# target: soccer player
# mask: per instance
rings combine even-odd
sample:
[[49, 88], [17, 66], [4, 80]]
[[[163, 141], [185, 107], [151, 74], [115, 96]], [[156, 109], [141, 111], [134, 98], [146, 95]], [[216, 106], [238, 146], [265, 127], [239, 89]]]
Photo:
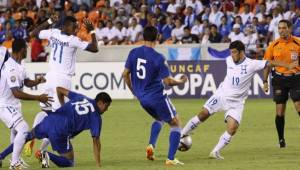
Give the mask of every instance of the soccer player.
[[168, 158], [166, 161], [166, 165], [179, 165], [184, 164], [175, 158], [176, 151], [180, 141], [180, 133], [181, 131], [178, 116], [174, 107], [167, 95], [164, 92], [164, 85], [173, 86], [183, 84], [187, 81], [187, 77], [184, 75], [178, 80], [174, 79], [170, 74], [167, 63], [163, 55], [154, 50], [158, 33], [156, 28], [152, 26], [144, 28], [143, 37], [145, 42], [143, 46], [131, 50], [127, 59], [124, 71], [123, 76], [127, 85], [140, 102], [141, 106], [155, 119], [152, 125], [149, 143], [148, 147], [146, 148], [147, 158], [150, 160], [154, 160], [154, 150], [158, 136], [164, 122], [167, 122], [171, 127], [169, 139], [170, 144], [169, 149]]
[[[23, 92], [23, 86], [32, 87], [44, 82], [46, 81], [42, 76], [34, 80], [30, 80], [27, 76], [25, 69], [21, 64], [21, 61], [26, 58], [27, 50], [27, 46], [25, 40], [21, 39], [17, 39], [13, 41], [12, 48], [12, 56], [7, 58], [1, 70], [0, 87], [0, 118], [9, 129], [11, 129], [11, 142], [15, 143], [13, 150], [11, 164], [12, 169], [22, 169], [22, 166], [20, 162], [20, 154], [23, 148], [25, 141], [26, 136], [28, 132], [29, 128], [26, 122], [23, 117], [21, 110], [21, 104], [20, 99], [25, 100], [36, 100], [48, 104], [53, 99], [46, 94], [38, 95], [33, 95]], [[2, 166], [2, 160], [4, 159], [0, 154], [0, 163]]]
[[181, 132], [183, 137], [190, 134], [192, 130], [196, 129], [196, 127], [202, 123], [215, 113], [221, 111], [225, 111], [225, 121], [227, 125], [226, 131], [222, 134], [217, 144], [211, 152], [209, 156], [216, 159], [224, 159], [220, 154], [221, 149], [230, 143], [232, 137], [236, 132], [241, 122], [243, 111], [245, 101], [248, 96], [248, 92], [251, 84], [252, 79], [256, 72], [263, 69], [264, 71], [264, 78], [269, 76], [267, 71], [269, 67], [280, 66], [286, 67], [290, 69], [295, 67], [299, 64], [297, 63], [288, 64], [275, 61], [255, 60], [245, 57], [245, 45], [240, 41], [238, 40], [231, 43], [229, 47], [231, 54], [231, 56], [226, 59], [227, 69], [227, 73], [223, 82], [219, 86], [216, 92], [207, 100], [199, 114], [189, 120]]
[[[286, 105], [289, 94], [293, 101], [296, 112], [300, 115], [300, 67], [297, 67], [291, 70], [289, 70], [283, 67], [275, 67], [274, 71], [272, 72], [273, 100], [276, 104], [276, 112], [275, 123], [279, 141], [279, 148], [285, 148], [286, 144], [284, 136], [285, 116]], [[287, 20], [281, 20], [278, 25], [278, 29], [280, 37], [271, 43], [268, 47], [265, 54], [264, 59], [271, 61], [277, 60], [284, 61], [289, 63], [300, 60], [299, 56], [300, 54], [300, 42], [298, 38], [292, 35], [292, 23]], [[268, 90], [268, 79], [264, 79], [264, 86], [266, 86], [266, 90]]]
[[[47, 114], [43, 112], [38, 113], [35, 119], [34, 127], [31, 132], [27, 137], [27, 141], [35, 138], [40, 139], [49, 138], [53, 150], [58, 152], [61, 155], [57, 155], [47, 151], [41, 151], [37, 155], [42, 164], [42, 168], [49, 168], [49, 159], [56, 165], [59, 167], [74, 167], [74, 152], [70, 140], [86, 129], [90, 131], [93, 141], [94, 156], [95, 158], [97, 167], [101, 166], [100, 157], [101, 146], [100, 139], [100, 134], [102, 127], [102, 120], [101, 116], [109, 107], [112, 101], [110, 95], [104, 92], [101, 92], [96, 95], [95, 99], [91, 99], [83, 95], [73, 92], [61, 87], [57, 87], [58, 98], [62, 105], [62, 106], [54, 112], [48, 111]], [[68, 97], [69, 101], [64, 104], [64, 97]], [[12, 144], [5, 150], [11, 151], [11, 147], [16, 144]], [[0, 156], [3, 156], [1, 152]]]
[[[50, 68], [45, 77], [47, 81], [44, 87], [44, 91], [54, 98], [54, 102], [52, 103], [52, 107], [48, 107], [42, 104], [41, 103], [42, 110], [51, 110], [53, 111], [57, 109], [61, 106], [58, 100], [56, 92], [56, 87], [60, 86], [70, 90], [71, 88], [71, 82], [72, 78], [75, 74], [76, 50], [79, 49], [85, 50], [91, 52], [98, 52], [97, 40], [96, 40], [94, 28], [92, 24], [89, 20], [85, 19], [84, 24], [87, 29], [91, 35], [92, 39], [91, 43], [80, 40], [76, 35], [78, 28], [77, 20], [74, 17], [68, 16], [64, 19], [62, 29], [52, 29], [42, 30], [48, 27], [54, 23], [59, 19], [54, 14], [51, 18], [46, 21], [39, 26], [32, 32], [32, 36], [36, 37], [37, 35], [40, 39], [44, 39], [48, 40], [51, 47], [49, 66]], [[25, 155], [31, 155], [32, 151], [33, 143], [28, 143], [25, 147]], [[45, 150], [50, 142], [46, 138], [42, 143], [40, 149]]]

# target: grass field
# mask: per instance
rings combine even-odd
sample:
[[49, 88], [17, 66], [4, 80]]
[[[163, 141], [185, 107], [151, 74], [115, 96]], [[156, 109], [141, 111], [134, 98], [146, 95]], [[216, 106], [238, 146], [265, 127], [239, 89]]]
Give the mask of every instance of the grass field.
[[[277, 138], [274, 122], [274, 115], [275, 105], [270, 99], [250, 100], [246, 102], [242, 123], [238, 132], [230, 144], [223, 150], [222, 154], [226, 159], [222, 161], [213, 160], [208, 158], [209, 153], [219, 139], [219, 137], [224, 131], [225, 125], [223, 122], [224, 113], [218, 113], [212, 117], [204, 124], [200, 125], [193, 136], [193, 147], [187, 152], [178, 152], [177, 157], [186, 164], [181, 167], [175, 167], [174, 169], [194, 170], [203, 169], [209, 169], [214, 170], [218, 169], [227, 170], [238, 169], [242, 170], [247, 169], [251, 170], [256, 169], [299, 169], [300, 165], [300, 123], [299, 118], [294, 109], [292, 102], [287, 105], [286, 128], [286, 136], [287, 148], [283, 149], [278, 149]], [[103, 116], [103, 124], [101, 136], [102, 144], [102, 169], [119, 170], [119, 169], [134, 170], [148, 170], [171, 169], [165, 167], [164, 163], [167, 154], [169, 127], [165, 126], [162, 131], [159, 138], [156, 150], [156, 155], [157, 159], [153, 162], [145, 160], [145, 148], [147, 144], [149, 136], [150, 126], [152, 119], [142, 110], [137, 101], [131, 100], [118, 100], [113, 102], [111, 108]], [[88, 170], [95, 169], [95, 162], [93, 157], [92, 140], [88, 131], [86, 131], [78, 136], [72, 141], [75, 152], [76, 169]], [[205, 100], [172, 100], [182, 120], [184, 126], [187, 120], [197, 113], [203, 104]], [[23, 102], [23, 111], [27, 121], [31, 125], [35, 114], [38, 112], [39, 108], [37, 102]], [[9, 130], [0, 122], [0, 149], [2, 150], [9, 142]], [[40, 169], [40, 165], [33, 157], [29, 158], [24, 159], [31, 165], [30, 169]], [[9, 159], [4, 160], [4, 169], [8, 169]], [[51, 169], [58, 169], [52, 164]]]

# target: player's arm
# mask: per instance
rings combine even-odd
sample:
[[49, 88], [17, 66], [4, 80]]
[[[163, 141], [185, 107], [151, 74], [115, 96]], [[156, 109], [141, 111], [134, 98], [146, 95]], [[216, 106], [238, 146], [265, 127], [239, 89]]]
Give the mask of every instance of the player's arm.
[[101, 159], [101, 154], [100, 156], [101, 149], [101, 145], [100, 138], [98, 137], [93, 137], [93, 145], [94, 155], [96, 162], [97, 167], [100, 167], [101, 165], [101, 161], [100, 163]]
[[49, 96], [46, 94], [37, 95], [33, 95], [26, 93], [19, 89], [19, 87], [14, 87], [12, 88], [11, 89], [12, 93], [14, 96], [15, 97], [22, 100], [34, 100], [39, 101], [46, 104], [47, 105], [52, 105], [48, 102], [53, 102], [53, 98]]
[[186, 75], [182, 75], [179, 80], [174, 78], [171, 76], [169, 76], [163, 79], [164, 84], [168, 86], [174, 86], [178, 85], [183, 84], [187, 81], [187, 77]]
[[65, 104], [65, 102], [64, 97], [66, 96], [67, 98], [69, 94], [69, 90], [62, 87], [57, 87], [56, 89], [58, 98], [61, 105]]
[[24, 82], [25, 86], [30, 87], [32, 87], [38, 85], [38, 84], [46, 82], [46, 79], [42, 76], [37, 77], [35, 80], [28, 79], [25, 79]]
[[30, 34], [31, 37], [38, 37], [39, 34], [41, 30], [47, 29], [49, 26], [58, 21], [58, 17], [57, 15], [54, 15], [50, 16], [50, 18], [35, 28]]
[[130, 70], [127, 68], [125, 68], [122, 75], [125, 81], [125, 82], [133, 94], [132, 84], [130, 76]]
[[88, 51], [93, 52], [95, 53], [99, 51], [98, 48], [98, 43], [96, 37], [95, 31], [93, 25], [88, 19], [84, 19], [83, 22], [86, 28], [91, 35], [92, 41], [93, 42], [89, 43], [85, 50]]

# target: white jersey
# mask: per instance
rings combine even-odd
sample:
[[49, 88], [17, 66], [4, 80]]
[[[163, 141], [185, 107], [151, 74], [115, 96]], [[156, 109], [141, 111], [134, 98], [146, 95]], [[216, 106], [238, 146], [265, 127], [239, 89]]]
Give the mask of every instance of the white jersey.
[[65, 34], [61, 33], [61, 30], [57, 29], [47, 29], [49, 30], [44, 30], [40, 31], [39, 36], [40, 39], [45, 39], [49, 40], [49, 45], [52, 47], [49, 61], [50, 67], [49, 65], [50, 71], [51, 71], [72, 76], [75, 74], [75, 64], [76, 60], [75, 55], [77, 48], [79, 48], [83, 50], [86, 49], [89, 43], [84, 41], [81, 41], [78, 37], [71, 35], [70, 36]]
[[0, 81], [0, 90], [1, 88], [0, 95], [0, 107], [12, 106], [15, 107], [20, 108], [21, 106], [20, 99], [15, 98], [13, 94], [11, 89], [14, 88], [18, 88], [22, 89], [24, 85], [24, 80], [28, 78], [25, 69], [22, 65], [18, 63], [11, 57], [5, 62], [5, 63], [1, 71], [2, 71]]
[[245, 60], [238, 64], [235, 64], [231, 56], [226, 59], [227, 69], [227, 73], [223, 81], [218, 88], [216, 93], [221, 94], [226, 98], [230, 100], [238, 100], [244, 102], [248, 96], [248, 92], [250, 88], [251, 82], [253, 77], [256, 72], [266, 67], [267, 61], [265, 60], [255, 60], [245, 57]]

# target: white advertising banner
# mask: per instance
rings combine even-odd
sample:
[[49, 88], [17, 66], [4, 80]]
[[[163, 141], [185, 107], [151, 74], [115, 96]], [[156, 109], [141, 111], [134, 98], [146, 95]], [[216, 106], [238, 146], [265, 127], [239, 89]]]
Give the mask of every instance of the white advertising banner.
[[[113, 99], [132, 99], [133, 96], [128, 88], [125, 83], [122, 77], [122, 73], [124, 68], [124, 62], [81, 62], [76, 64], [76, 73], [72, 80], [72, 89], [89, 97], [94, 98], [97, 93], [101, 91], [104, 91], [110, 94]], [[37, 76], [46, 74], [48, 70], [48, 63], [25, 63], [26, 70], [30, 78], [33, 79]], [[37, 87], [29, 88], [25, 88], [26, 92], [34, 94], [38, 94], [42, 93], [41, 85]]]

